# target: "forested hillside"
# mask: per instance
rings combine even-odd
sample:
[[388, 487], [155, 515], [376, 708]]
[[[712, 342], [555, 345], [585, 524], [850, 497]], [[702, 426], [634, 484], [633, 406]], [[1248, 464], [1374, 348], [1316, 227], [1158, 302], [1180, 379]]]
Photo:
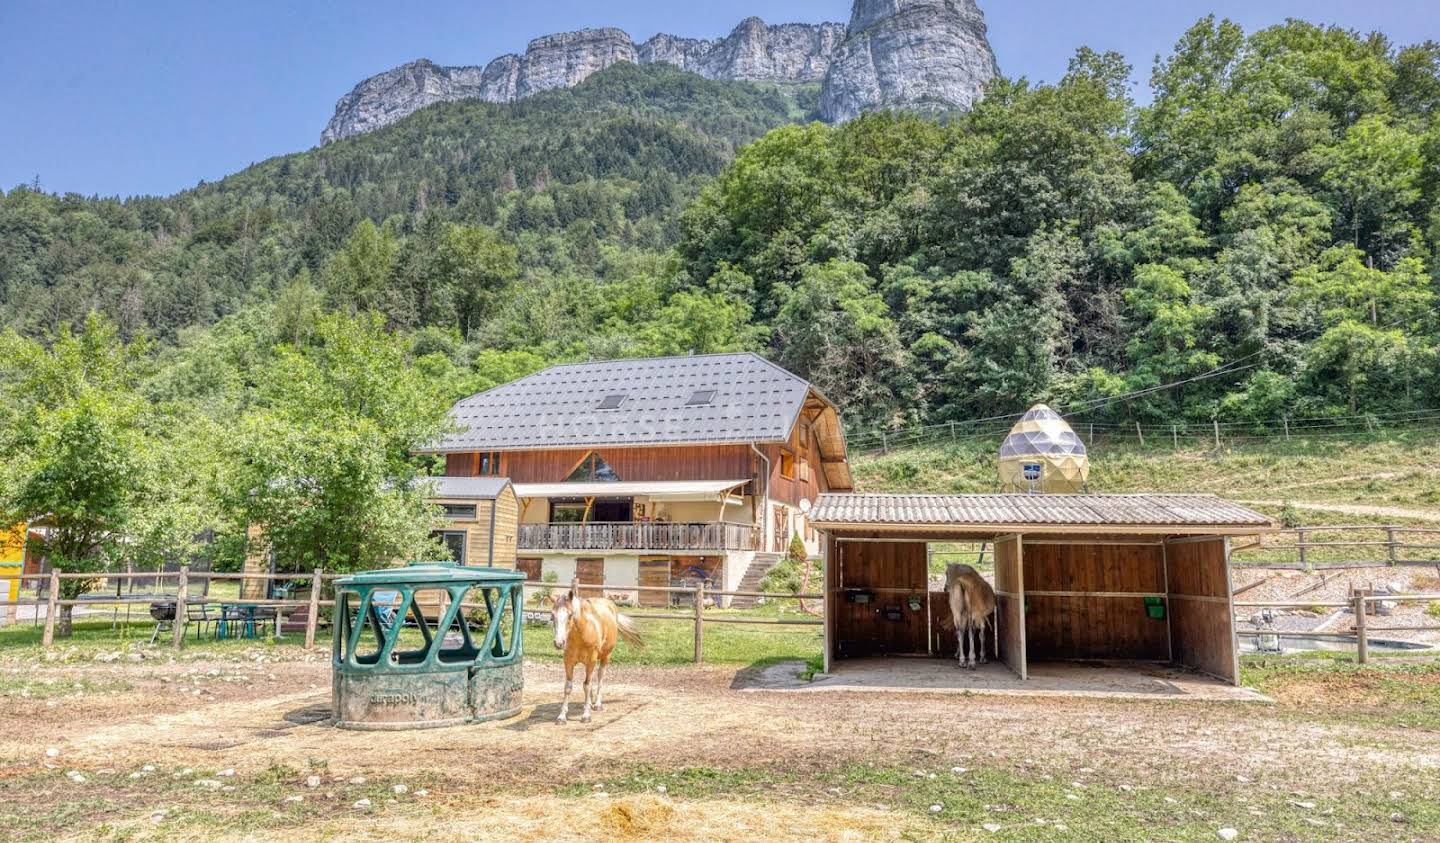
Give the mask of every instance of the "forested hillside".
[[998, 79], [977, 109], [940, 119], [877, 113], [834, 128], [811, 122], [815, 90], [708, 81], [661, 66], [617, 65], [578, 86], [503, 106], [463, 101], [427, 108], [385, 129], [272, 161], [169, 198], [91, 199], [13, 188], [0, 203], [0, 446], [10, 459], [0, 497], [2, 523], [47, 518], [42, 554], [72, 572], [188, 557], [200, 536], [215, 564], [238, 565], [248, 525], [260, 523], [282, 568], [357, 568], [435, 553], [416, 448], [445, 429], [449, 402], [560, 360], [755, 348], [812, 380], [841, 406], [852, 431], [1015, 414], [1043, 399], [1097, 422], [1224, 421], [1229, 432], [1288, 414], [1320, 417], [1412, 411], [1440, 403], [1436, 267], [1440, 260], [1440, 45], [1398, 49], [1381, 38], [1294, 22], [1250, 35], [1206, 18], [1154, 67], [1150, 105], [1132, 101], [1132, 71], [1120, 57], [1082, 50], [1056, 85]]
[[[1286, 412], [1327, 416], [1431, 406], [1440, 398], [1435, 301], [1440, 221], [1440, 46], [1397, 47], [1381, 38], [1297, 22], [1247, 35], [1232, 24], [1203, 19], [1152, 69], [1150, 105], [1134, 105], [1135, 75], [1121, 57], [1079, 50], [1066, 77], [1051, 85], [999, 79], [976, 110], [942, 120], [878, 113], [835, 128], [808, 122], [816, 91], [703, 80], [662, 66], [618, 65], [574, 88], [503, 106], [464, 101], [427, 108], [384, 130], [272, 161], [173, 197], [110, 201], [13, 190], [0, 200], [0, 317], [26, 335], [41, 336], [99, 310], [128, 338], [148, 334], [165, 346], [216, 341], [183, 331], [229, 318], [295, 326], [319, 311], [377, 312], [391, 330], [413, 332], [420, 351], [441, 351], [462, 371], [505, 354], [532, 364], [561, 359], [755, 348], [813, 380], [843, 407], [853, 427], [880, 428], [1018, 412], [1039, 399], [1118, 419], [1272, 419]], [[1184, 380], [1184, 384], [1116, 402], [1115, 397]]]
[[523, 291], [501, 287], [518, 279], [534, 295], [566, 296], [573, 282], [615, 281], [657, 261], [675, 239], [677, 214], [733, 158], [737, 149], [774, 127], [804, 118], [814, 107], [816, 88], [714, 82], [667, 67], [621, 64], [577, 86], [505, 106], [469, 101], [436, 105], [375, 133], [261, 163], [231, 177], [167, 198], [116, 200], [38, 194], [21, 186], [0, 198], [0, 319], [26, 333], [42, 333], [62, 324], [79, 325], [92, 308], [112, 316], [127, 335], [146, 330], [168, 342], [187, 326], [208, 325], [247, 306], [271, 302], [296, 281], [315, 288], [332, 308], [378, 310], [398, 329], [432, 326], [469, 333]]

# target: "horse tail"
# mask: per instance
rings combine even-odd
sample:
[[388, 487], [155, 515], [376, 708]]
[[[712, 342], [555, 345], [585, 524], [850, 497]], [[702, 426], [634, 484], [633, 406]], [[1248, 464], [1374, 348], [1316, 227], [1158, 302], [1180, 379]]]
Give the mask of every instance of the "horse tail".
[[624, 614], [617, 613], [616, 618], [617, 630], [621, 638], [631, 645], [638, 648], [643, 646], [643, 641], [639, 631], [633, 619]]

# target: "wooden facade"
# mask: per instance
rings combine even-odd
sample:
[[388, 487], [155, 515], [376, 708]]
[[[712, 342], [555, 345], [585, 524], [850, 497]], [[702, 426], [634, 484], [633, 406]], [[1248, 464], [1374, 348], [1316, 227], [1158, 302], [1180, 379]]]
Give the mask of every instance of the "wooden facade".
[[923, 542], [866, 543], [841, 542], [835, 567], [841, 592], [831, 606], [835, 619], [836, 653], [843, 656], [926, 653], [930, 624], [926, 546]]
[[1174, 661], [1194, 667], [1204, 672], [1238, 683], [1238, 653], [1233, 627], [1228, 542], [1225, 538], [1211, 538], [1204, 540], [1173, 540], [1165, 543], [1164, 550], [1168, 575], [1171, 640]]
[[[994, 585], [997, 597], [997, 627], [987, 646], [998, 639], [998, 658], [1024, 680], [1032, 662], [1059, 660], [1107, 660], [1170, 663], [1204, 672], [1233, 685], [1239, 682], [1227, 537], [1105, 534], [1066, 535], [1041, 533], [982, 537], [994, 543]], [[925, 542], [962, 538], [940, 530], [926, 536], [920, 529], [886, 534], [864, 528], [836, 534], [832, 527], [823, 537], [826, 559], [826, 660], [873, 654], [955, 654], [954, 631], [940, 629], [949, 612], [944, 593], [928, 593]], [[894, 612], [913, 594], [924, 599], [930, 622], [914, 630], [912, 614]], [[856, 593], [870, 593], [874, 599], [855, 602]]]
[[463, 561], [467, 564], [512, 568], [516, 567], [518, 536], [519, 503], [512, 486], [507, 483], [494, 499], [483, 498], [437, 497], [432, 502], [443, 505], [448, 504], [463, 507], [475, 506], [474, 516], [451, 517], [436, 533], [463, 532], [465, 552]]

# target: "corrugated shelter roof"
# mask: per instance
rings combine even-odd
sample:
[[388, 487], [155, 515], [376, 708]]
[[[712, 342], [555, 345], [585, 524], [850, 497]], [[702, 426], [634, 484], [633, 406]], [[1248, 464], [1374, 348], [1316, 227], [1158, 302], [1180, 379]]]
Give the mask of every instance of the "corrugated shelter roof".
[[[553, 366], [535, 374], [459, 401], [452, 410], [453, 420], [462, 429], [424, 450], [431, 452], [635, 445], [777, 442], [786, 440], [811, 390], [808, 382], [750, 352], [579, 363]], [[603, 410], [607, 397], [615, 407]]]
[[940, 531], [981, 531], [993, 528], [1022, 528], [1056, 533], [1081, 527], [1092, 532], [1102, 528], [1114, 528], [1114, 532], [1204, 531], [1219, 532], [1234, 530], [1250, 533], [1271, 529], [1273, 523], [1262, 514], [1212, 495], [1192, 494], [1045, 495], [1007, 494], [927, 495], [921, 494], [826, 494], [819, 497], [810, 515], [811, 525], [820, 528], [934, 528]]
[[500, 495], [506, 486], [510, 485], [510, 479], [502, 477], [480, 476], [442, 476], [423, 479], [435, 489], [432, 497], [454, 499], [474, 499], [491, 500]]

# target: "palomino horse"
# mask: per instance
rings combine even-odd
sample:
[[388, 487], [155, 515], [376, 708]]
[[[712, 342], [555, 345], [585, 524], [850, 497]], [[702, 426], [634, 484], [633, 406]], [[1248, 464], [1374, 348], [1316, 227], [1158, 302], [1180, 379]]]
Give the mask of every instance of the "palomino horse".
[[[985, 637], [986, 629], [996, 608], [996, 598], [994, 590], [975, 569], [968, 565], [954, 563], [947, 565], [945, 587], [957, 636], [957, 659], [960, 666], [972, 668], [985, 663]], [[977, 663], [975, 641], [978, 637], [979, 652]]]
[[[577, 664], [583, 664], [585, 669], [583, 688], [585, 699], [581, 722], [590, 722], [592, 709], [599, 711], [603, 708], [602, 686], [607, 664], [619, 638], [634, 646], [640, 646], [642, 641], [632, 619], [620, 613], [612, 601], [604, 597], [586, 598], [579, 595], [578, 582], [572, 582], [570, 590], [553, 599], [552, 621], [555, 648], [564, 651], [565, 684], [558, 724], [567, 722], [569, 699], [572, 690], [574, 670]], [[592, 673], [595, 681], [592, 690]]]

